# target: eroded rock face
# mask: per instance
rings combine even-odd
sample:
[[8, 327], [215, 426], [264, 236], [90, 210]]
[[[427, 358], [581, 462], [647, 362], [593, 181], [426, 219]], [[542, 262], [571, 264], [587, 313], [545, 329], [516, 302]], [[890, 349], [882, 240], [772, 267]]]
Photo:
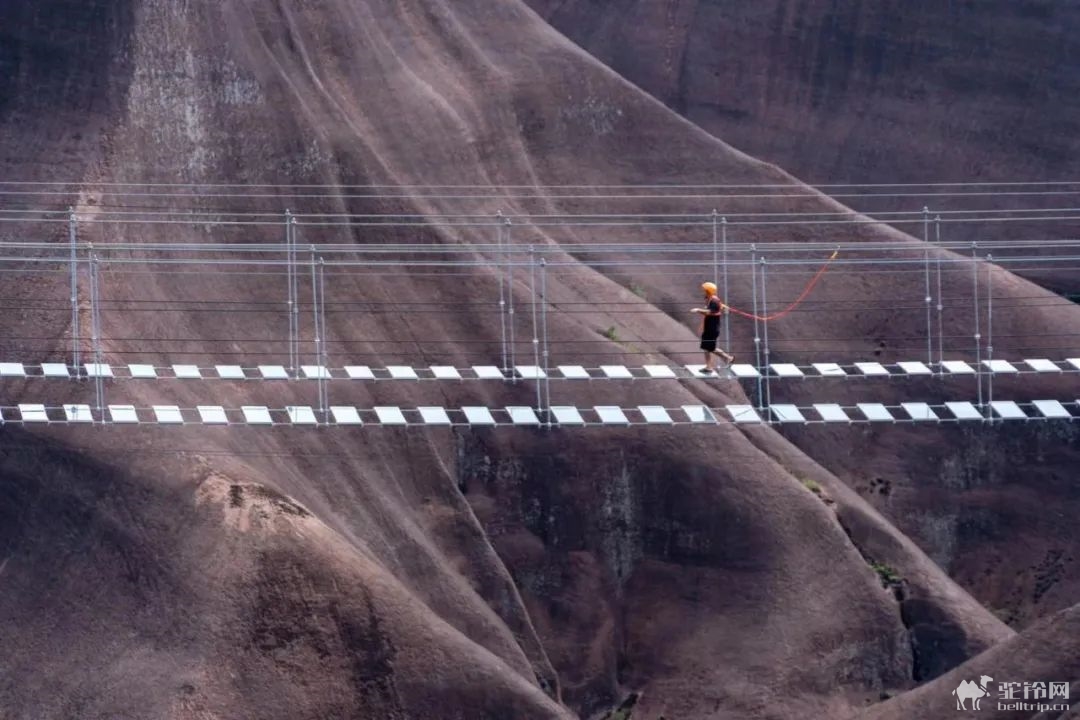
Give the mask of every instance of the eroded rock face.
[[[616, 71], [715, 136], [752, 155], [774, 163], [812, 184], [873, 183], [1071, 182], [1080, 170], [1080, 79], [1074, 69], [1080, 56], [1080, 9], [1070, 3], [1026, 1], [837, 3], [830, 0], [774, 0], [736, 5], [698, 0], [599, 2], [595, 0], [527, 0], [551, 24]], [[922, 224], [919, 213], [962, 209], [1055, 208], [1072, 194], [1072, 186], [1010, 188], [1025, 195], [978, 195], [997, 188], [964, 186], [934, 190], [968, 193], [946, 197], [917, 187], [829, 189], [851, 207], [871, 213], [909, 213], [900, 229], [917, 236], [936, 237], [937, 229]], [[1067, 222], [953, 224], [939, 229], [944, 240], [974, 241], [1066, 237], [1072, 232]], [[1024, 268], [1024, 276], [1064, 296], [1076, 291], [1070, 276], [1047, 265]]]
[[[661, 3], [638, 0], [617, 2], [531, 0], [530, 4], [551, 24], [621, 74], [714, 135], [805, 178], [819, 183], [1069, 180], [1080, 170], [1080, 75], [1072, 71], [1079, 53], [1080, 10], [1067, 3], [1022, 2], [865, 4], [802, 0], [735, 5], [691, 0]], [[1080, 499], [1063, 479], [1076, 463], [1073, 426], [1050, 424], [1011, 432], [961, 428], [935, 450], [901, 432], [874, 429], [871, 442], [854, 442], [855, 456], [833, 453], [819, 432], [791, 434], [799, 445], [854, 486], [917, 541], [931, 557], [996, 612], [1018, 626], [1076, 601], [1079, 549], [1060, 519], [1075, 516]], [[925, 202], [955, 208], [1053, 207], [1060, 196], [1022, 198], [847, 198], [847, 203], [871, 212], [920, 210]], [[949, 227], [946, 240], [1068, 236], [1067, 226], [988, 223]], [[1034, 267], [1025, 275], [1058, 293], [1074, 292], [1067, 273]], [[948, 332], [960, 354], [975, 329], [970, 315]], [[1007, 396], [1022, 400], [1057, 389], [1016, 383]], [[1041, 354], [1080, 351], [1047, 327], [1050, 349]], [[852, 359], [896, 355], [885, 343]], [[1009, 337], [1005, 354], [1032, 354]], [[901, 228], [920, 236], [922, 227]], [[1023, 309], [1007, 310], [1018, 319]], [[932, 396], [943, 390], [926, 386]]]
[[[564, 698], [585, 713], [617, 704], [623, 687], [665, 688], [652, 700], [647, 690], [640, 702], [647, 713], [693, 706], [670, 696], [674, 689], [695, 681], [717, 689], [726, 683], [688, 657], [753, 655], [756, 668], [777, 683], [815, 686], [825, 666], [850, 696], [906, 686], [911, 680], [912, 657], [909, 637], [893, 597], [879, 586], [829, 510], [781, 469], [754, 468], [734, 458], [727, 467], [699, 463], [690, 455], [641, 456], [608, 434], [591, 447], [589, 463], [574, 462], [580, 441], [560, 437], [561, 454], [550, 456], [525, 451], [509, 456], [483, 439], [470, 440], [463, 448], [465, 461], [459, 480], [485, 529], [512, 572], [563, 683]], [[808, 634], [799, 633], [786, 608], [798, 605], [797, 616], [842, 602], [843, 588], [809, 590], [831, 572], [811, 556], [823, 551], [839, 553], [871, 603], [866, 635], [826, 623]], [[785, 528], [766, 519], [788, 502], [798, 519]], [[815, 654], [817, 668], [801, 667], [797, 658], [804, 653]], [[708, 616], [708, 628], [689, 629]], [[812, 550], [798, 538], [815, 537]]]
[[920, 682], [937, 677], [965, 660], [966, 639], [963, 629], [952, 623], [939, 607], [927, 601], [915, 599], [903, 599], [900, 604], [903, 622], [908, 629], [912, 644], [913, 660], [913, 679]]
[[779, 0], [737, 6], [699, 0], [598, 2], [594, 0], [528, 0], [555, 27], [624, 76], [716, 136], [814, 182], [906, 182], [1041, 179], [1068, 180], [1080, 161], [1076, 119], [1080, 80], [1072, 69], [1080, 49], [1075, 31], [1080, 25], [1080, 11], [1071, 4], [996, 0], [990, 2], [838, 3], [821, 0]]
[[1079, 590], [1077, 561], [1080, 551], [1070, 523], [1080, 510], [1080, 493], [1069, 479], [1079, 457], [1076, 431], [1072, 426], [1034, 423], [1016, 427], [944, 428], [938, 431], [931, 448], [931, 438], [911, 436], [891, 429], [872, 432], [855, 456], [824, 454], [818, 432], [795, 435], [793, 440], [846, 481], [852, 488], [917, 542], [941, 567], [1004, 620], [1018, 628], [1069, 606]]
[[[912, 641], [895, 597], [866, 564], [864, 542], [942, 610], [916, 616], [925, 633], [962, 628], [967, 655], [1011, 634], [866, 505], [846, 501], [872, 530], [859, 537], [799, 481], [822, 468], [767, 428], [630, 431], [466, 433], [463, 438], [417, 430], [341, 433], [285, 428], [86, 429], [46, 427], [30, 433], [1, 432], [0, 533], [0, 706], [17, 716], [176, 715], [281, 717], [562, 718], [616, 704], [629, 691], [643, 691], [634, 714], [771, 719], [799, 712], [834, 718], [912, 682]], [[79, 209], [285, 211], [485, 213], [515, 207], [502, 197], [458, 207], [447, 201], [356, 197], [345, 185], [618, 183], [677, 176], [687, 182], [795, 183], [789, 177], [730, 148], [674, 115], [568, 43], [519, 3], [445, 0], [191, 3], [147, 0], [125, 4], [73, 3], [4, 4], [2, 31], [18, 37], [20, 75], [2, 112], [0, 171], [27, 181], [75, 177], [71, 194], [26, 196], [24, 202]], [[281, 353], [282, 315], [197, 312], [174, 301], [225, 298], [280, 307], [281, 285], [208, 267], [187, 275], [105, 273], [104, 298], [159, 302], [155, 313], [105, 313], [105, 360], [173, 362], [180, 351], [203, 360]], [[684, 291], [645, 268], [617, 280], [639, 284], [648, 301], [566, 254], [567, 265], [552, 282], [551, 299], [597, 308], [550, 319], [563, 354], [588, 341], [618, 360], [627, 347], [601, 333], [615, 323], [640, 351], [674, 363], [693, 336], [681, 321], [654, 308], [682, 308]], [[462, 366], [499, 345], [498, 328], [484, 314], [458, 313], [411, 315], [407, 342], [396, 314], [350, 313], [333, 317], [328, 338], [380, 363], [436, 361]], [[497, 296], [496, 273], [479, 266], [462, 278], [367, 276], [334, 284], [337, 301], [459, 306]], [[4, 292], [65, 310], [0, 315], [0, 344], [21, 359], [62, 347], [67, 327], [64, 279], [42, 273], [4, 281]], [[398, 390], [350, 382], [331, 389], [336, 403], [507, 407], [532, 402], [532, 386], [468, 383]], [[136, 382], [108, 386], [110, 403], [311, 404], [303, 384], [268, 391], [263, 383], [163, 386]], [[105, 226], [86, 221], [79, 237], [91, 242], [281, 241], [281, 226]], [[323, 184], [343, 191], [301, 201], [280, 187], [259, 197], [120, 195], [111, 182]], [[478, 230], [305, 229], [317, 242], [429, 241], [451, 245], [489, 240]], [[632, 402], [666, 405], [745, 400], [743, 388], [638, 383]], [[94, 42], [47, 68], [31, 48], [71, 41], [47, 30], [88, 16]], [[1034, 336], [1072, 321], [1061, 308], [1043, 308], [1013, 326]], [[580, 406], [625, 401], [626, 388], [598, 383], [572, 390]], [[90, 388], [43, 387], [37, 402], [86, 401]], [[592, 240], [594, 234], [521, 229], [518, 241]], [[841, 301], [867, 289], [843, 276], [825, 291]], [[874, 289], [883, 293], [918, 292], [919, 284], [903, 276]], [[810, 194], [797, 209], [820, 213], [840, 206]], [[896, 233], [866, 226], [854, 238], [906, 241]], [[540, 197], [526, 209], [566, 211], [571, 203]], [[844, 333], [867, 338], [876, 320], [854, 319]], [[11, 223], [0, 229], [6, 240], [41, 227]], [[532, 289], [518, 277], [511, 292], [526, 303]], [[739, 328], [737, 353], [750, 348], [749, 329]], [[750, 282], [737, 278], [734, 295], [749, 299]], [[628, 228], [626, 241], [647, 239], [650, 233]], [[800, 228], [784, 240], [818, 239]], [[25, 340], [57, 338], [56, 348]], [[627, 302], [649, 312], [621, 313]]]
[[1074, 636], [1080, 628], [1080, 607], [1075, 606], [1039, 620], [1020, 634], [959, 666], [932, 682], [872, 708], [857, 716], [869, 720], [887, 720], [916, 717], [934, 720], [956, 717], [956, 700], [952, 693], [963, 680], [989, 676], [997, 683], [1010, 682], [1049, 682], [1048, 677], [1070, 678], [1059, 682], [1068, 683], [1070, 694], [1053, 702], [1054, 707], [1045, 708], [1017, 707], [1018, 703], [1005, 703], [1005, 708], [998, 707], [999, 693], [996, 685], [991, 688], [994, 692], [982, 701], [981, 709], [993, 711], [993, 716], [1015, 720], [1073, 717], [1080, 705], [1080, 695], [1075, 686], [1080, 674], [1080, 660], [1069, 637]]

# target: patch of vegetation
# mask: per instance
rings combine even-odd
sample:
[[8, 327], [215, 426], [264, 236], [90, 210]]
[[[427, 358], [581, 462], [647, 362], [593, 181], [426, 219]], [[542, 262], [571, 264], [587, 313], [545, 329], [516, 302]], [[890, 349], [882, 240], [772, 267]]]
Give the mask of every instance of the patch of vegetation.
[[878, 477], [872, 479], [869, 484], [869, 492], [873, 493], [876, 492], [881, 495], [888, 496], [891, 494], [891, 481]]
[[311, 515], [307, 510], [284, 495], [268, 487], [260, 485], [250, 487], [252, 494], [268, 501], [281, 512], [299, 517], [307, 517]]
[[[229, 488], [229, 502], [232, 507], [237, 508], [244, 507], [246, 497], [266, 501], [275, 509], [282, 513], [299, 517], [310, 517], [310, 512], [283, 494], [268, 487], [256, 484], [247, 485], [237, 484], [231, 484]], [[259, 516], [265, 519], [269, 517], [265, 512], [260, 512]]]
[[897, 587], [902, 583], [902, 578], [896, 570], [887, 564], [878, 562], [871, 562], [870, 566], [878, 576], [884, 588]]
[[610, 327], [600, 331], [600, 334], [609, 340], [614, 342], [618, 342], [619, 338], [617, 330], [615, 326]]
[[827, 495], [819, 483], [812, 479], [796, 475], [796, 477], [803, 486], [812, 493], [827, 506], [835, 505], [835, 501]]
[[634, 294], [643, 299], [646, 299], [646, 292], [645, 288], [641, 285], [637, 283], [633, 283], [630, 285], [630, 289]]
[[638, 701], [640, 697], [638, 693], [631, 693], [617, 708], [605, 714], [601, 720], [631, 720], [634, 707]]

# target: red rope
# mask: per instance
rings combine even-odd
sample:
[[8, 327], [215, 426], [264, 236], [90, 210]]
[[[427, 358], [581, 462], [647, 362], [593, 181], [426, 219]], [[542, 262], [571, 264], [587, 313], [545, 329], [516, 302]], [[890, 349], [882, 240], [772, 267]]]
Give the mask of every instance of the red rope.
[[833, 261], [837, 258], [839, 251], [836, 250], [814, 276], [794, 302], [779, 312], [764, 316], [759, 316], [731, 306], [727, 306], [728, 312], [750, 319], [754, 319], [766, 322], [781, 318], [793, 311], [796, 307], [802, 303], [811, 292], [816, 284], [827, 271]]

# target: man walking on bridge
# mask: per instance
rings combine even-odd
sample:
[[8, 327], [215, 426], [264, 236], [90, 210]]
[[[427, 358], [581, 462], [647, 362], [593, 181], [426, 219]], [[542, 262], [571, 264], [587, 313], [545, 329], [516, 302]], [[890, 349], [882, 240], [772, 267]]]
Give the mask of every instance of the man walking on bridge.
[[734, 356], [717, 347], [720, 327], [720, 319], [725, 307], [717, 295], [717, 286], [711, 282], [705, 282], [701, 286], [705, 296], [706, 308], [693, 308], [692, 312], [703, 316], [701, 327], [701, 341], [700, 348], [705, 354], [705, 366], [700, 372], [705, 375], [711, 375], [715, 373], [717, 357], [721, 357], [729, 364], [734, 361]]

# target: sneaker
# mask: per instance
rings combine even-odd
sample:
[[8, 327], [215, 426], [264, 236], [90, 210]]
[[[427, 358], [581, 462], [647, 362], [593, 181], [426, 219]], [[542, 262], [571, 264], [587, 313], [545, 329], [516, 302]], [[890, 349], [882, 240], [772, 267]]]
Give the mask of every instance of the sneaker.
[[715, 374], [713, 370], [706, 368], [702, 368], [699, 372], [703, 375], [711, 375]]

